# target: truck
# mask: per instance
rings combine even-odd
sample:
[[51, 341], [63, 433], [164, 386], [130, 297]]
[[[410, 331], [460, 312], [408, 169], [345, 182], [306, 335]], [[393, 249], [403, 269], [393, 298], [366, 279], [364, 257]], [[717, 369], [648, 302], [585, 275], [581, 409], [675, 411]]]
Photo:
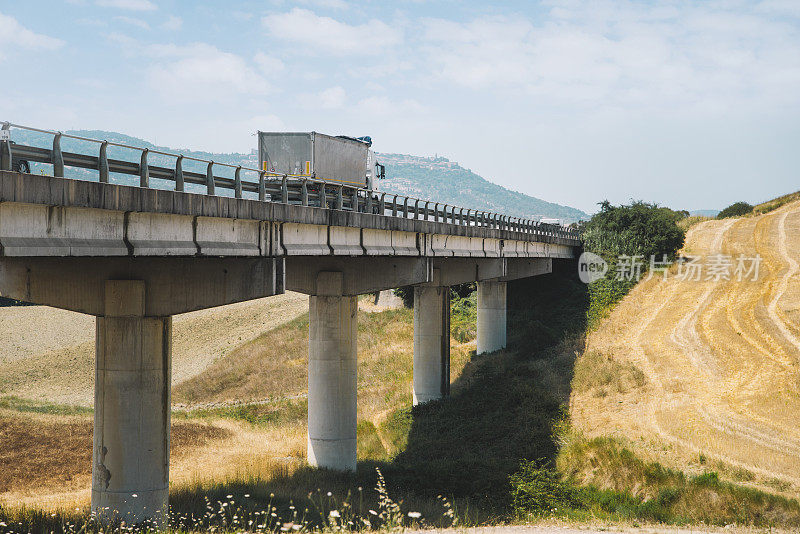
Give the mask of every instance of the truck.
[[378, 162], [371, 147], [372, 141], [369, 136], [362, 137], [334, 136], [313, 132], [268, 132], [258, 131], [258, 153], [260, 169], [272, 175], [286, 175], [287, 179], [298, 180], [313, 178], [334, 184], [342, 184], [372, 191], [376, 191], [376, 180], [385, 178], [385, 167]]

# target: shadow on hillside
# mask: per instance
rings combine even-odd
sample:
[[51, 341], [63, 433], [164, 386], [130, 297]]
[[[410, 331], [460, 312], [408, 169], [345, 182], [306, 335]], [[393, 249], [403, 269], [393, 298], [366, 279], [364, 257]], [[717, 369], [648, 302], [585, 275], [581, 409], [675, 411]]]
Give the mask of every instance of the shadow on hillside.
[[[586, 287], [573, 276], [574, 265], [566, 262], [554, 268], [554, 273], [512, 283], [509, 287], [509, 349], [492, 354], [473, 358], [452, 386], [450, 398], [397, 413], [390, 417], [382, 431], [408, 440], [405, 449], [391, 461], [360, 461], [356, 474], [346, 475], [306, 468], [290, 474], [278, 474], [270, 480], [230, 485], [181, 490], [171, 496], [171, 504], [176, 511], [202, 513], [206, 496], [213, 502], [230, 494], [248, 493], [253, 503], [264, 502], [274, 493], [273, 506], [288, 508], [290, 497], [300, 507], [310, 506], [307, 495], [321, 490], [324, 501], [328, 490], [341, 497], [364, 487], [362, 507], [377, 509], [375, 466], [380, 468], [385, 477], [390, 495], [397, 500], [405, 500], [404, 510], [419, 510], [427, 517], [435, 507], [438, 494], [454, 498], [460, 513], [467, 513], [474, 521], [501, 516], [508, 512], [509, 496], [508, 476], [517, 470], [522, 459], [552, 460], [558, 450], [551, 431], [553, 423], [560, 419], [568, 401], [575, 355], [582, 347], [588, 301]], [[351, 500], [361, 502], [361, 495]]]

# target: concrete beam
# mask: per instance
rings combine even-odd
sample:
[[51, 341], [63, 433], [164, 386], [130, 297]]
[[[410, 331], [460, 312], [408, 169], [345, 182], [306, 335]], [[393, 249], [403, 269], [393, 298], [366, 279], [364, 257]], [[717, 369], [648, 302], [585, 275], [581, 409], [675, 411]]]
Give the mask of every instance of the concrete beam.
[[357, 297], [342, 295], [344, 280], [340, 272], [324, 272], [319, 274], [318, 285], [324, 292], [309, 297], [308, 425], [308, 460], [310, 465], [343, 471], [355, 471], [357, 447]]
[[477, 354], [493, 352], [505, 348], [507, 341], [507, 283], [499, 281], [487, 281], [477, 283]]
[[553, 258], [509, 258], [505, 260], [506, 264], [506, 271], [503, 276], [499, 277], [499, 281], [508, 281], [551, 273], [552, 272]]
[[323, 272], [342, 272], [342, 294], [351, 296], [427, 282], [431, 279], [432, 271], [430, 260], [426, 258], [402, 257], [365, 256], [357, 257], [327, 257], [286, 256], [286, 289], [311, 295], [318, 294], [318, 275]]
[[501, 258], [433, 258], [433, 262], [434, 270], [439, 269], [441, 280], [441, 285], [451, 286], [466, 283], [500, 278], [506, 274], [505, 259]]
[[146, 286], [145, 312], [146, 316], [166, 316], [274, 295], [283, 292], [283, 260], [272, 258], [212, 258], [186, 257], [134, 258], [130, 257], [84, 258], [73, 257], [59, 258], [38, 257], [18, 258], [0, 257], [0, 296], [100, 316], [105, 314], [104, 288], [106, 280], [142, 280]]
[[118, 520], [133, 524], [149, 520], [161, 523], [167, 520], [170, 447], [171, 317], [145, 317], [146, 284], [139, 280], [112, 280], [104, 283], [104, 316], [96, 319], [96, 361], [93, 462], [92, 469], [92, 509], [102, 520]]

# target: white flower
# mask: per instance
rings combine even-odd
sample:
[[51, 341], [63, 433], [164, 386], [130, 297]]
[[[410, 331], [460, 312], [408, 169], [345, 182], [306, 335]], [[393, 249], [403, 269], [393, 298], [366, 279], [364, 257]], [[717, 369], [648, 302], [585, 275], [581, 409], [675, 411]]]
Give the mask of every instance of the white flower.
[[377, 512], [371, 509], [370, 508], [369, 513], [376, 516], [378, 515]]
[[415, 519], [416, 519], [420, 518], [422, 514], [418, 512], [408, 512], [408, 517]]
[[233, 495], [228, 495], [225, 497], [229, 499], [233, 498]]
[[138, 495], [134, 493], [133, 495], [132, 493], [132, 497], [134, 498], [137, 498], [138, 496]]
[[328, 497], [332, 496], [332, 494], [329, 490], [329, 492], [327, 492], [327, 496], [330, 496]]
[[244, 494], [245, 499], [246, 498], [249, 498], [250, 496], [250, 494]]
[[340, 517], [340, 513], [336, 510], [332, 510], [329, 514], [330, 517], [338, 518]]

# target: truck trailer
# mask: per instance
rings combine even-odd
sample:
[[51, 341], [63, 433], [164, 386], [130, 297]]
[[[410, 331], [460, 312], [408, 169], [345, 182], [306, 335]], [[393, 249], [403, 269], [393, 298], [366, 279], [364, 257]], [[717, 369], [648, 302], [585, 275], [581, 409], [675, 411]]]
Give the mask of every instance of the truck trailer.
[[385, 178], [385, 167], [378, 163], [371, 148], [371, 137], [330, 136], [316, 132], [266, 132], [258, 131], [258, 151], [260, 168], [270, 174], [285, 175], [290, 179], [314, 178], [328, 182], [353, 186], [372, 191], [376, 189], [376, 179]]

